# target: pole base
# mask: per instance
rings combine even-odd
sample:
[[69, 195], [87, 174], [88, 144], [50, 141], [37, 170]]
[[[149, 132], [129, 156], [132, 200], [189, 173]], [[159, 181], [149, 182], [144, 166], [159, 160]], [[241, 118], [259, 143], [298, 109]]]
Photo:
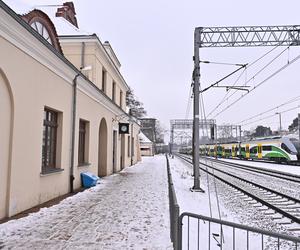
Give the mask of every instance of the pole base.
[[193, 192], [198, 192], [205, 193], [205, 191], [199, 187], [199, 188], [192, 187], [191, 189], [190, 187], [190, 191]]

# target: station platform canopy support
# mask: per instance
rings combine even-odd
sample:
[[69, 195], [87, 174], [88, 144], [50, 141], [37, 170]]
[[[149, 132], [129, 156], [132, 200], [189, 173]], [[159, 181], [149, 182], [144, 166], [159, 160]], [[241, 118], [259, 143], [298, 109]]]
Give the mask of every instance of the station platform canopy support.
[[193, 125], [193, 151], [194, 185], [192, 188], [193, 191], [201, 191], [199, 175], [199, 99], [200, 90], [199, 88], [200, 82], [200, 56], [199, 50], [202, 48], [231, 47], [251, 47], [274, 46], [300, 46], [300, 25], [290, 25], [288, 26], [255, 26], [233, 27], [199, 27], [195, 28], [194, 37], [194, 55], [193, 86], [194, 102]]

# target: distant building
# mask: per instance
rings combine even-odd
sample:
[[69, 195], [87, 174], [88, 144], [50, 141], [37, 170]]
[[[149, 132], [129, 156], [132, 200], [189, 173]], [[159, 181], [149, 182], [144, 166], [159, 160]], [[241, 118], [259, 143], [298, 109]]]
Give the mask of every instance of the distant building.
[[141, 128], [142, 133], [152, 142], [154, 143], [154, 149], [155, 151], [156, 135], [156, 119], [154, 118], [140, 118]]
[[84, 32], [78, 28], [73, 2], [64, 3], [60, 8], [48, 7], [25, 11], [12, 10], [0, 0], [0, 114], [0, 218], [9, 217], [22, 211], [79, 188], [81, 184], [80, 173], [87, 171], [103, 176], [109, 175], [137, 162], [140, 154], [139, 140], [138, 136], [140, 125], [126, 113], [126, 92], [129, 88], [119, 70], [121, 65], [109, 42], [102, 43], [96, 34]]
[[140, 148], [141, 156], [153, 156], [154, 154], [154, 145], [152, 141], [147, 138], [147, 136], [141, 132], [140, 132], [139, 136]]

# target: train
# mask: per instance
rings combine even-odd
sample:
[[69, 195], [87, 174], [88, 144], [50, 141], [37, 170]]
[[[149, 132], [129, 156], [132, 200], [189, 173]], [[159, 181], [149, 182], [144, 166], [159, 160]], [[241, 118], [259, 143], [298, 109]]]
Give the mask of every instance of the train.
[[[272, 137], [258, 138], [247, 141], [237, 142], [210, 144], [200, 145], [200, 155], [207, 156], [222, 158], [237, 158], [251, 160], [265, 160], [272, 161], [280, 163], [288, 162], [292, 162], [296, 163], [300, 161], [300, 151], [299, 140], [294, 136], [274, 136]], [[193, 149], [189, 148], [185, 148], [179, 151], [182, 153], [191, 154]]]

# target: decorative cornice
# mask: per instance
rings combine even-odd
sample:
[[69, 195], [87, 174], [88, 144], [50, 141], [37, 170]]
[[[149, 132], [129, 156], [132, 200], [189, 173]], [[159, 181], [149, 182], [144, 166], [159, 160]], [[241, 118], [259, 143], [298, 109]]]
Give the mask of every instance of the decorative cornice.
[[59, 40], [61, 44], [65, 43], [69, 43], [88, 42], [94, 42], [98, 45], [99, 49], [103, 54], [106, 61], [112, 68], [117, 74], [117, 75], [125, 87], [127, 92], [129, 89], [129, 87], [121, 73], [118, 68], [115, 64], [113, 60], [96, 34], [92, 34], [94, 35], [81, 35], [63, 36], [59, 36]]

